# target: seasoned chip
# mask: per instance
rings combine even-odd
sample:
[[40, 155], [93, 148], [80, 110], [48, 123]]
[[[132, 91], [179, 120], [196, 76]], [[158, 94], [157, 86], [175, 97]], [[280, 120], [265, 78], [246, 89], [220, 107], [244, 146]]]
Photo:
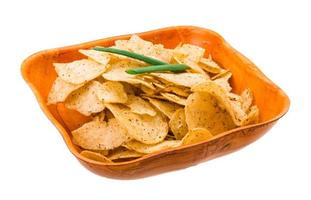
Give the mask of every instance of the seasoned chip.
[[191, 91], [189, 90], [190, 89], [182, 86], [171, 85], [169, 85], [159, 91], [163, 92], [174, 93], [177, 95], [184, 97], [188, 97]]
[[75, 90], [84, 85], [82, 84], [72, 84], [65, 81], [58, 77], [57, 77], [53, 84], [48, 96], [48, 104], [54, 104], [56, 103], [65, 101], [66, 98]]
[[84, 55], [97, 62], [106, 66], [109, 63], [110, 59], [110, 55], [108, 53], [94, 50], [84, 50], [83, 49], [79, 50], [80, 53]]
[[206, 50], [202, 48], [194, 45], [188, 44], [182, 44], [184, 45], [175, 48], [174, 50], [174, 54], [178, 56], [177, 57], [185, 58], [186, 59], [192, 61], [196, 63], [198, 63], [203, 56], [205, 51]]
[[211, 132], [214, 135], [231, 129], [235, 127], [235, 126], [230, 116], [226, 110], [221, 109], [218, 105], [217, 99], [211, 95], [207, 93], [202, 93], [196, 92], [188, 96], [185, 108], [185, 115], [187, 124], [189, 130], [196, 128], [204, 128]]
[[168, 125], [165, 118], [162, 114], [158, 113], [154, 116], [136, 114], [130, 111], [130, 109], [124, 106], [115, 104], [106, 104], [107, 108], [112, 112], [116, 119], [126, 127], [130, 136], [137, 140], [147, 144], [154, 144], [163, 141], [168, 132]]
[[182, 140], [182, 145], [187, 145], [197, 143], [208, 140], [209, 139], [213, 137], [213, 136], [207, 129], [203, 128], [196, 128], [189, 130], [189, 131], [184, 137]]
[[112, 149], [118, 147], [128, 140], [127, 130], [122, 126], [120, 124], [116, 119], [110, 119], [107, 123], [103, 121], [99, 121], [97, 120], [89, 122], [85, 124], [81, 127], [71, 132], [72, 133], [74, 140], [80, 147], [91, 150], [107, 150]]
[[187, 133], [188, 132], [188, 128], [185, 117], [185, 112], [183, 108], [176, 110], [169, 122], [169, 126], [174, 135], [177, 140], [181, 140]]
[[231, 78], [232, 74], [231, 72], [228, 72], [224, 74], [220, 77], [214, 80], [214, 84], [215, 83], [222, 87], [225, 91], [230, 92], [232, 89], [229, 83], [229, 79]]
[[146, 114], [151, 116], [155, 116], [156, 115], [156, 111], [152, 108], [150, 104], [143, 99], [137, 96], [133, 95], [129, 95], [128, 98], [128, 100], [125, 105], [129, 107], [133, 113], [140, 114]]
[[54, 63], [54, 66], [57, 73], [60, 78], [67, 82], [74, 84], [79, 84], [84, 83], [93, 79], [99, 76], [100, 75], [107, 69], [108, 65], [106, 65], [100, 64], [94, 61], [86, 59], [85, 59], [74, 61], [70, 63]]
[[108, 81], [104, 83], [103, 83], [101, 88], [100, 86], [98, 92], [97, 90], [97, 95], [99, 99], [104, 101], [106, 103], [123, 103], [127, 102], [128, 98], [123, 86], [121, 83], [112, 81]]
[[94, 116], [93, 117], [93, 121], [105, 121], [106, 114], [105, 111], [103, 111], [99, 113]]
[[102, 101], [98, 98], [96, 94], [98, 90], [100, 90], [102, 86], [102, 84], [96, 81], [93, 81], [75, 91], [66, 99], [65, 104], [67, 108], [79, 111], [81, 113], [87, 116], [91, 115], [93, 113], [97, 113], [103, 110], [105, 107]]
[[124, 148], [119, 148], [115, 150], [113, 150], [113, 152], [107, 157], [111, 160], [124, 159], [133, 158], [137, 158], [141, 157], [145, 154], [134, 151], [133, 150], [129, 150], [123, 147]]
[[[146, 81], [137, 78], [135, 77], [137, 76], [126, 73], [126, 70], [132, 68], [130, 67], [121, 67], [121, 65], [119, 61], [118, 65], [112, 65], [110, 69], [106, 72], [101, 75], [107, 80], [114, 81], [119, 81], [126, 82], [132, 84], [141, 84], [153, 90], [155, 90], [155, 87], [150, 83]], [[128, 64], [128, 61], [123, 61], [125, 66], [126, 65]]]
[[259, 110], [257, 106], [252, 106], [251, 108], [250, 106], [249, 113], [248, 111], [246, 119], [243, 120], [241, 124], [244, 126], [247, 125], [257, 123], [259, 119]]
[[174, 113], [177, 109], [181, 108], [181, 106], [177, 104], [170, 102], [162, 100], [150, 98], [147, 98], [151, 104], [170, 119], [171, 119]]
[[208, 58], [201, 58], [200, 61], [201, 65], [200, 66], [206, 71], [211, 73], [215, 73], [217, 74], [221, 72], [222, 70], [217, 63], [212, 60], [211, 56]]
[[89, 159], [101, 162], [108, 163], [112, 163], [112, 161], [103, 155], [99, 153], [87, 150], [82, 150], [84, 151], [80, 152], [80, 156], [81, 155]]
[[162, 96], [166, 99], [170, 101], [178, 104], [181, 105], [185, 106], [186, 104], [186, 99], [171, 93], [161, 93]]
[[250, 108], [252, 104], [253, 99], [253, 95], [250, 89], [246, 89], [241, 93], [241, 97], [242, 109], [244, 112], [247, 112]]
[[128, 142], [124, 145], [124, 146], [129, 149], [138, 152], [146, 154], [148, 154], [163, 150], [177, 147], [181, 145], [181, 141], [179, 140], [166, 140], [156, 144], [145, 144], [138, 141], [133, 140]]
[[194, 86], [191, 89], [192, 91], [197, 92], [206, 92], [212, 95], [217, 99], [219, 104], [227, 110], [227, 111], [231, 116], [233, 121], [236, 125], [241, 126], [241, 122], [245, 120], [247, 116], [246, 117], [246, 113], [242, 110], [241, 106], [242, 105], [235, 101], [231, 101], [227, 94], [227, 92], [220, 86], [212, 81], [208, 81]]
[[196, 84], [206, 81], [206, 79], [204, 75], [196, 73], [188, 73], [184, 72], [186, 73], [152, 73], [152, 75], [153, 75], [160, 78], [180, 86], [191, 87]]

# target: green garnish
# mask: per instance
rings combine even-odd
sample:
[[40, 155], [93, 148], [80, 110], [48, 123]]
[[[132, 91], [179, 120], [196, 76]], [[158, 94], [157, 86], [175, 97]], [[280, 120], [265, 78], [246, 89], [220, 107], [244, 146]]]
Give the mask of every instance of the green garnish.
[[127, 73], [130, 74], [138, 74], [154, 72], [163, 71], [180, 72], [184, 71], [189, 68], [187, 65], [181, 64], [166, 64], [164, 65], [158, 65], [143, 67], [135, 68], [126, 70]]
[[93, 50], [107, 52], [121, 55], [125, 56], [139, 60], [143, 61], [149, 64], [156, 65], [164, 65], [169, 64], [162, 61], [149, 57], [145, 56], [141, 54], [136, 54], [138, 53], [131, 52], [124, 50], [114, 48], [106, 47], [94, 47]]

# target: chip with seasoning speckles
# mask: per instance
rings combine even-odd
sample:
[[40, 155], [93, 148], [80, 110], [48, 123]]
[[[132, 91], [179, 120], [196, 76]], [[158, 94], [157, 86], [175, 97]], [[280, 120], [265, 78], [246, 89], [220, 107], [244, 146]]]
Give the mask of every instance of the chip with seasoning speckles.
[[76, 144], [86, 149], [91, 150], [107, 150], [115, 148], [120, 146], [127, 141], [129, 137], [125, 128], [115, 119], [111, 119], [107, 122], [101, 121], [96, 120], [86, 123], [81, 127], [73, 131], [72, 132], [73, 137]]
[[65, 81], [58, 77], [57, 77], [53, 84], [48, 96], [48, 104], [54, 104], [60, 102], [64, 102], [67, 97], [74, 91], [79, 88], [83, 86], [83, 84], [72, 84]]
[[102, 84], [102, 87], [99, 87], [97, 91], [97, 94], [98, 98], [104, 102], [111, 103], [125, 103], [128, 101], [128, 97], [126, 93], [122, 84], [118, 82], [111, 81], [107, 81]]
[[133, 138], [143, 143], [148, 144], [154, 144], [163, 141], [166, 136], [168, 132], [168, 125], [166, 120], [164, 116], [160, 113], [158, 113], [154, 116], [145, 115], [141, 115], [134, 113], [128, 108], [126, 106], [114, 104], [106, 104], [106, 107], [111, 111], [114, 116], [127, 130], [129, 135]]
[[87, 84], [70, 94], [70, 96], [66, 99], [65, 104], [66, 107], [70, 109], [76, 110], [82, 114], [88, 116], [92, 114], [93, 113], [97, 113], [102, 111], [105, 107], [104, 103], [98, 98], [97, 93], [101, 88], [102, 84], [96, 81], [91, 81], [91, 82]]
[[218, 105], [217, 99], [208, 93], [195, 92], [190, 95], [187, 100], [185, 108], [185, 113], [186, 121], [189, 130], [196, 128], [204, 128], [211, 132], [214, 135], [224, 132], [231, 129], [235, 127], [235, 125], [232, 120], [229, 113]]
[[181, 109], [176, 110], [172, 116], [172, 117], [169, 122], [169, 126], [175, 137], [178, 140], [182, 139], [187, 133], [188, 132], [188, 128], [185, 117], [185, 112], [183, 108], [179, 108]]
[[177, 147], [181, 145], [181, 141], [179, 140], [166, 140], [156, 144], [146, 144], [138, 141], [132, 140], [123, 145], [129, 149], [138, 152], [146, 154], [148, 154], [163, 150]]
[[196, 128], [189, 130], [189, 132], [184, 136], [182, 140], [182, 144], [185, 145], [193, 144], [208, 140], [209, 139], [213, 137], [213, 135], [207, 129], [203, 128]]
[[100, 64], [94, 61], [86, 59], [85, 59], [74, 61], [70, 63], [54, 63], [54, 66], [57, 73], [60, 78], [67, 82], [74, 84], [79, 84], [84, 83], [93, 79], [99, 76], [107, 69], [108, 65], [106, 65]]

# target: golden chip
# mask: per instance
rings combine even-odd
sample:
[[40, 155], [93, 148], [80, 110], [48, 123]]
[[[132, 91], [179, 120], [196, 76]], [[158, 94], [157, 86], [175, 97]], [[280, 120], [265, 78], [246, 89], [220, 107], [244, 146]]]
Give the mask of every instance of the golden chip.
[[187, 124], [189, 130], [196, 128], [204, 128], [211, 132], [214, 135], [231, 129], [235, 127], [235, 126], [230, 116], [226, 110], [221, 109], [218, 105], [217, 99], [211, 95], [207, 93], [202, 93], [196, 92], [188, 96], [185, 108], [185, 115]]
[[213, 61], [211, 57], [207, 58], [202, 58], [200, 59], [200, 63], [202, 63], [202, 65], [200, 65], [202, 68], [208, 72], [212, 73], [216, 73], [217, 74], [221, 72], [222, 70], [217, 63]]
[[215, 83], [222, 87], [225, 91], [230, 92], [232, 89], [229, 83], [229, 79], [231, 78], [232, 74], [233, 73], [229, 72], [222, 75], [222, 76], [214, 80], [214, 84]]
[[48, 104], [54, 104], [56, 103], [65, 101], [66, 98], [75, 90], [84, 85], [82, 84], [72, 84], [65, 81], [58, 77], [57, 77], [52, 86], [49, 93], [48, 98]]
[[129, 107], [133, 113], [140, 114], [146, 114], [151, 116], [155, 116], [156, 115], [156, 111], [152, 108], [150, 104], [143, 99], [137, 96], [133, 95], [129, 95], [128, 98], [128, 100], [125, 105]]
[[163, 141], [168, 132], [168, 125], [165, 118], [162, 114], [158, 113], [154, 116], [136, 114], [130, 111], [130, 109], [124, 106], [115, 104], [106, 104], [107, 108], [112, 112], [116, 119], [126, 127], [130, 136], [137, 140], [147, 144], [154, 144]]
[[89, 159], [101, 162], [108, 163], [112, 163], [112, 161], [103, 155], [99, 153], [87, 150], [82, 150], [84, 151], [80, 152], [80, 156], [81, 155]]
[[110, 59], [110, 55], [108, 53], [94, 50], [84, 50], [82, 49], [78, 51], [80, 52], [80, 53], [99, 63], [106, 66], [109, 63]]
[[162, 96], [166, 99], [170, 101], [178, 104], [181, 105], [185, 106], [186, 104], [186, 99], [171, 93], [161, 93]]
[[113, 150], [113, 152], [107, 157], [111, 160], [125, 159], [132, 158], [137, 158], [141, 157], [145, 154], [134, 151], [133, 150], [129, 150], [125, 148], [119, 148], [115, 150]]
[[128, 98], [123, 86], [121, 83], [112, 81], [107, 81], [106, 83], [105, 81], [97, 92], [97, 94], [98, 98], [102, 100], [106, 103], [123, 103], [127, 102]]
[[128, 142], [124, 145], [124, 146], [129, 149], [138, 152], [146, 154], [148, 154], [163, 150], [177, 147], [181, 145], [181, 141], [179, 140], [166, 140], [156, 144], [145, 144], [138, 141], [133, 140]]
[[57, 73], [59, 77], [63, 79], [65, 81], [74, 84], [79, 84], [84, 83], [93, 79], [99, 76], [100, 75], [107, 69], [108, 65], [103, 65], [91, 60], [85, 59], [74, 61], [70, 63], [54, 63], [54, 66]]
[[204, 75], [196, 73], [190, 73], [184, 72], [186, 73], [150, 73], [153, 75], [160, 78], [177, 85], [188, 87], [192, 87], [192, 86], [202, 82], [206, 81], [206, 77]]
[[150, 98], [148, 97], [149, 102], [161, 112], [165, 115], [166, 115], [170, 120], [177, 109], [181, 108], [181, 106], [177, 104], [170, 102], [162, 100]]
[[213, 137], [213, 136], [207, 129], [203, 128], [196, 128], [189, 130], [189, 131], [184, 137], [182, 140], [182, 145], [186, 145], [193, 144], [208, 140], [209, 139]]
[[126, 73], [126, 70], [134, 67], [132, 65], [131, 67], [130, 61], [121, 61], [116, 64], [112, 64], [112, 65], [108, 71], [102, 74], [102, 75], [106, 80], [115, 81], [119, 81], [126, 82], [132, 84], [141, 84], [153, 90], [155, 90], [155, 87], [150, 83], [146, 81], [137, 78], [135, 77], [137, 76]]
[[176, 110], [169, 122], [169, 126], [174, 135], [177, 140], [181, 140], [187, 133], [188, 132], [188, 128], [185, 117], [185, 112], [183, 108]]
[[72, 133], [74, 140], [80, 147], [91, 150], [107, 150], [115, 148], [120, 146], [128, 140], [127, 130], [122, 126], [119, 123], [116, 119], [110, 119], [107, 123], [103, 121], [99, 121], [97, 120], [86, 123], [81, 127], [71, 132]]
[[246, 113], [242, 110], [241, 106], [238, 102], [234, 101], [231, 101], [227, 94], [228, 94], [223, 87], [219, 86], [219, 85], [212, 81], [209, 81], [196, 85], [191, 88], [192, 91], [197, 92], [206, 92], [212, 95], [217, 99], [219, 104], [224, 107], [231, 116], [233, 121], [236, 125], [241, 126], [241, 122], [245, 120], [247, 116], [246, 117]]
[[192, 61], [196, 63], [198, 63], [203, 56], [205, 51], [206, 50], [202, 48], [194, 45], [188, 44], [184, 44], [181, 46], [179, 46], [174, 49], [174, 54], [178, 56], [177, 57], [185, 58], [186, 59]]
[[87, 116], [91, 115], [93, 113], [97, 113], [103, 110], [105, 107], [102, 101], [97, 97], [96, 93], [102, 88], [102, 84], [96, 81], [93, 81], [75, 91], [66, 99], [65, 104], [67, 108], [79, 111], [81, 113]]
[[257, 106], [252, 106], [251, 108], [250, 106], [249, 113], [248, 111], [246, 119], [243, 120], [241, 124], [244, 126], [247, 125], [257, 123], [259, 119], [259, 110]]
[[244, 112], [247, 112], [250, 108], [252, 104], [253, 99], [253, 95], [250, 89], [246, 89], [241, 93], [241, 97], [242, 109]]

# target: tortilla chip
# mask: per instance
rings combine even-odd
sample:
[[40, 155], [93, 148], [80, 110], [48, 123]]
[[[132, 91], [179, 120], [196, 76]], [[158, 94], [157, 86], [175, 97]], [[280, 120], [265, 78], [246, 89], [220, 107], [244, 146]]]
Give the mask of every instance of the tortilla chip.
[[133, 113], [140, 114], [146, 114], [151, 116], [155, 116], [156, 115], [156, 111], [152, 108], [150, 104], [143, 99], [137, 96], [131, 95], [128, 96], [128, 101], [124, 104], [129, 107]]
[[252, 106], [251, 108], [250, 106], [249, 112], [247, 114], [246, 120], [245, 118], [242, 122], [242, 124], [243, 126], [251, 124], [255, 124], [256, 123], [259, 121], [259, 110], [257, 106]]
[[202, 48], [194, 45], [188, 44], [182, 44], [184, 45], [175, 48], [174, 51], [174, 55], [177, 55], [177, 57], [186, 59], [196, 63], [198, 63], [203, 56], [205, 51], [206, 50]]
[[189, 130], [196, 128], [204, 128], [211, 132], [214, 135], [231, 129], [235, 127], [235, 125], [232, 120], [229, 114], [226, 110], [221, 109], [218, 105], [218, 100], [211, 95], [207, 93], [202, 93], [196, 92], [188, 96], [185, 108], [185, 113], [186, 121]]
[[191, 92], [192, 91], [188, 90], [190, 89], [182, 86], [171, 85], [169, 85], [159, 91], [163, 92], [174, 93], [175, 93], [175, 94], [180, 96], [183, 97], [188, 97]]
[[93, 81], [75, 91], [66, 99], [65, 104], [67, 108], [79, 111], [81, 113], [87, 116], [91, 115], [93, 113], [97, 113], [103, 110], [105, 107], [103, 103], [97, 96], [96, 92], [102, 88], [102, 84], [96, 81]]
[[201, 66], [200, 64], [200, 66], [206, 71], [211, 73], [215, 73], [217, 74], [221, 72], [222, 70], [217, 63], [213, 61], [211, 57], [207, 58], [201, 58], [200, 61]]
[[74, 84], [79, 84], [84, 83], [93, 79], [99, 76], [107, 69], [108, 65], [103, 65], [91, 60], [85, 59], [74, 61], [70, 63], [54, 63], [54, 66], [57, 73], [60, 78], [67, 82]]
[[188, 132], [188, 128], [185, 117], [185, 111], [182, 107], [181, 109], [176, 110], [169, 122], [169, 126], [174, 135], [177, 140], [181, 140], [187, 133]]
[[161, 112], [165, 115], [166, 115], [170, 120], [177, 109], [181, 108], [181, 106], [175, 103], [170, 102], [162, 100], [150, 98], [148, 97], [149, 102]]
[[155, 90], [155, 87], [150, 83], [146, 81], [137, 78], [135, 77], [137, 76], [126, 73], [126, 70], [132, 68], [134, 68], [132, 67], [129, 61], [121, 61], [116, 64], [112, 64], [111, 69], [101, 75], [107, 80], [114, 81], [119, 81], [126, 82], [132, 84], [140, 84], [145, 86], [153, 90]]
[[83, 84], [72, 84], [65, 81], [58, 77], [57, 77], [54, 82], [51, 88], [48, 96], [48, 100], [47, 104], [55, 104], [59, 102], [64, 102], [67, 97], [74, 91], [79, 88], [83, 86]]
[[196, 128], [189, 130], [189, 131], [184, 137], [182, 140], [182, 145], [186, 145], [193, 144], [208, 140], [209, 139], [213, 137], [213, 136], [207, 129], [203, 128]]
[[75, 142], [81, 147], [85, 149], [94, 150], [107, 150], [115, 148], [121, 146], [124, 142], [128, 141], [128, 137], [126, 129], [122, 126], [120, 124], [116, 119], [110, 119], [107, 123], [103, 121], [99, 121], [97, 120], [86, 123], [81, 127], [71, 132], [73, 136]]
[[153, 43], [145, 40], [136, 35], [132, 35], [130, 39], [129, 39], [127, 43], [123, 43], [126, 44], [127, 49], [136, 53], [151, 57], [161, 60], [168, 63], [171, 61], [172, 54], [169, 50], [165, 49], [163, 45], [161, 44], [153, 45]]
[[110, 59], [110, 55], [108, 53], [94, 50], [86, 50], [80, 49], [79, 52], [84, 55], [97, 62], [101, 64], [106, 66], [109, 63]]
[[103, 111], [99, 113], [94, 116], [93, 117], [93, 121], [105, 121], [106, 114], [105, 111]]
[[89, 159], [101, 162], [108, 163], [112, 163], [112, 161], [100, 153], [95, 152], [87, 150], [84, 150], [80, 152], [80, 156], [81, 155]]
[[196, 84], [206, 81], [206, 77], [204, 75], [196, 73], [190, 73], [184, 72], [186, 73], [150, 73], [154, 76], [167, 81], [175, 84], [178, 85], [186, 87], [191, 87]]
[[154, 144], [163, 141], [168, 132], [168, 125], [165, 118], [162, 114], [158, 113], [154, 116], [136, 114], [130, 111], [130, 109], [124, 106], [116, 104], [106, 104], [107, 108], [111, 111], [117, 120], [128, 130], [128, 134], [135, 139], [144, 143], [149, 144]]
[[146, 154], [148, 154], [163, 150], [177, 147], [181, 145], [181, 141], [179, 140], [166, 140], [156, 144], [145, 144], [138, 141], [132, 140], [123, 145], [129, 149], [138, 152]]
[[145, 154], [130, 150], [129, 150], [125, 148], [119, 148], [115, 150], [113, 150], [113, 152], [107, 157], [111, 160], [125, 159], [132, 158], [137, 158], [141, 157]]
[[241, 126], [241, 122], [245, 120], [247, 116], [246, 117], [246, 113], [242, 110], [241, 105], [237, 103], [239, 102], [233, 101], [231, 101], [227, 94], [227, 90], [226, 92], [225, 89], [214, 82], [213, 81], [209, 81], [194, 86], [190, 89], [193, 91], [196, 92], [206, 92], [210, 94], [216, 98], [221, 106], [225, 108], [232, 118], [233, 121], [236, 125]]
[[174, 94], [170, 93], [161, 93], [162, 96], [166, 99], [170, 101], [178, 104], [181, 105], [185, 106], [186, 104], [186, 99], [178, 96]]
[[251, 90], [250, 89], [246, 89], [241, 93], [241, 97], [242, 109], [245, 113], [246, 112], [249, 110], [252, 104], [253, 98], [253, 94]]
[[106, 103], [123, 103], [127, 102], [128, 98], [123, 86], [121, 83], [112, 81], [106, 81], [108, 82], [104, 82], [97, 92], [97, 95], [99, 99], [104, 101]]
[[228, 71], [228, 72], [224, 74], [220, 77], [216, 79], [214, 79], [214, 83], [215, 83], [222, 87], [225, 91], [230, 92], [232, 89], [231, 85], [230, 87], [229, 79], [231, 78], [232, 74], [232, 73]]

